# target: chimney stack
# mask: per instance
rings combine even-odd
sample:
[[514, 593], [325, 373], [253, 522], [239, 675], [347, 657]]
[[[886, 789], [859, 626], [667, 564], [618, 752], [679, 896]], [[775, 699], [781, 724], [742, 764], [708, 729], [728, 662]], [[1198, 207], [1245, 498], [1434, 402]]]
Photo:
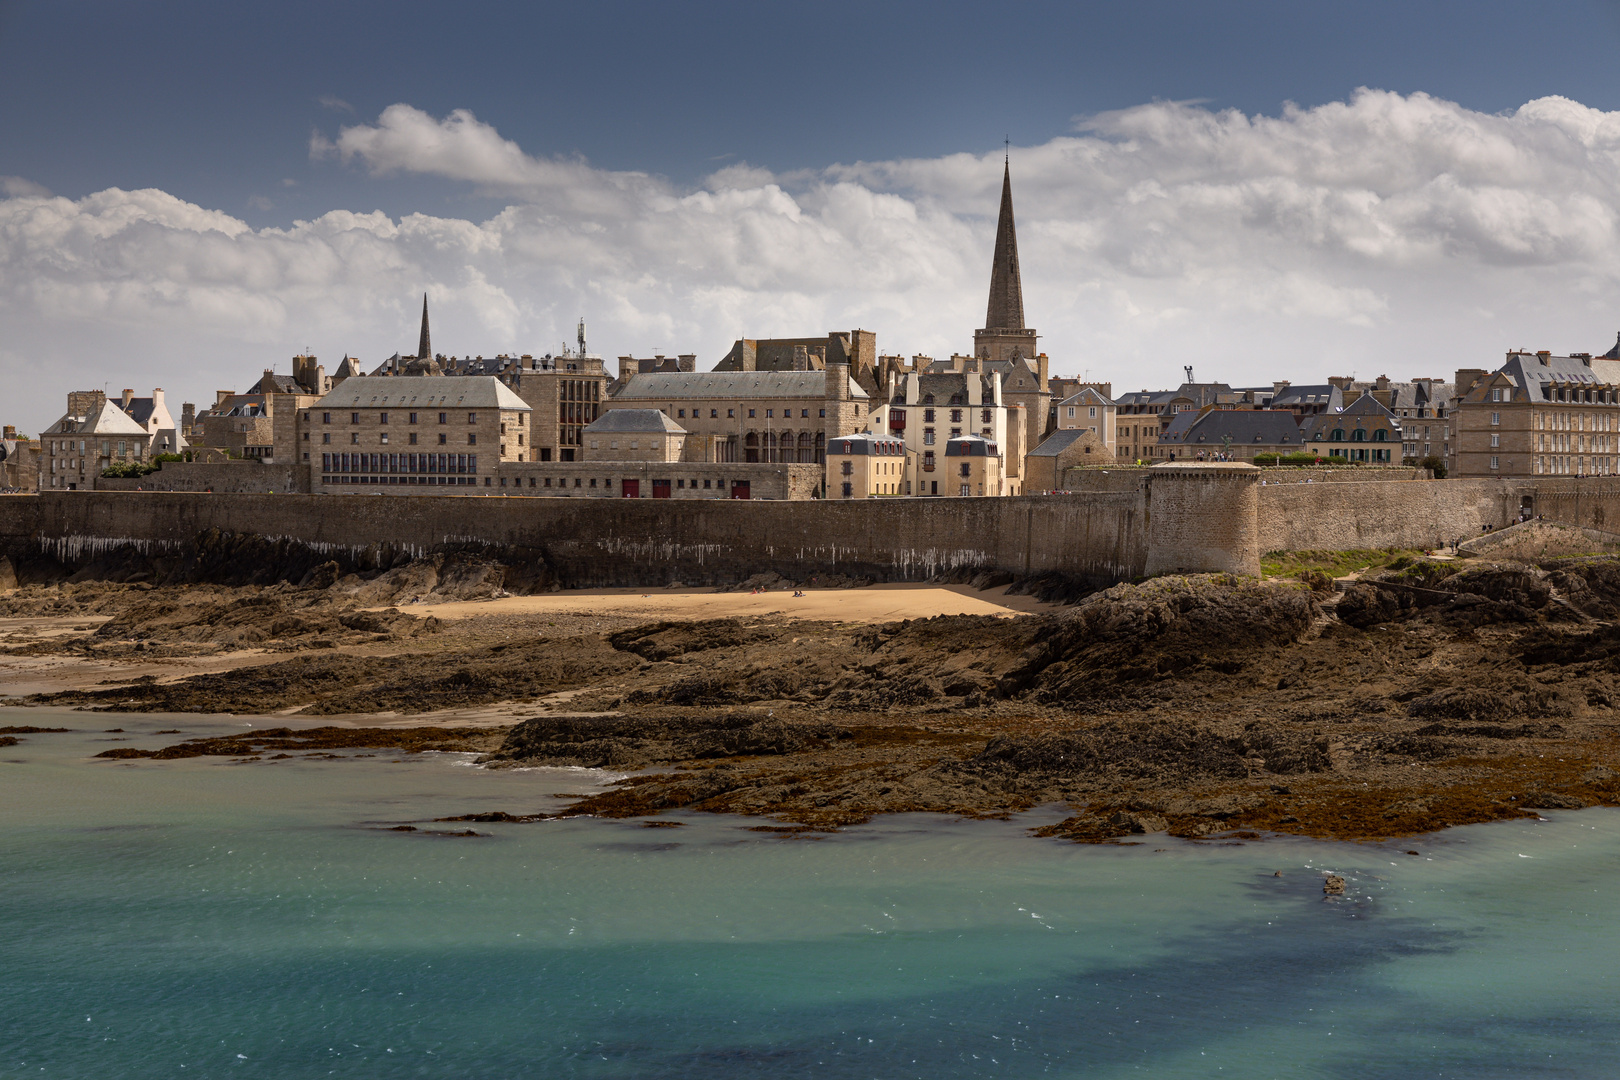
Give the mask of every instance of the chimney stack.
[[847, 363], [834, 360], [826, 364], [824, 378], [826, 399], [838, 401], [847, 401], [851, 398], [849, 382], [849, 367]]
[[125, 388], [122, 392], [122, 397], [121, 406], [127, 413], [134, 395], [134, 390], [131, 388]]

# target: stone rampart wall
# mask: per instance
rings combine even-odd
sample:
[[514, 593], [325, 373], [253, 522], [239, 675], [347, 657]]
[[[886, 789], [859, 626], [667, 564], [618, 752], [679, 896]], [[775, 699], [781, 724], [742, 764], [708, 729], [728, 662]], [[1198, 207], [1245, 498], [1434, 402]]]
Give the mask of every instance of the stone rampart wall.
[[1430, 547], [1459, 538], [1466, 540], [1480, 533], [1484, 525], [1505, 526], [1518, 516], [1521, 493], [1533, 490], [1534, 485], [1492, 479], [1324, 484], [1268, 484], [1259, 488], [1259, 541], [1262, 552], [1285, 550], [1345, 550], [1393, 547]]
[[286, 493], [298, 490], [302, 469], [295, 466], [268, 465], [258, 461], [244, 460], [227, 462], [165, 462], [159, 470], [138, 478], [95, 478], [95, 488], [99, 491], [153, 491], [239, 493], [263, 494], [271, 492]]
[[1142, 575], [1146, 559], [1145, 505], [1139, 495], [785, 502], [636, 500], [430, 496], [212, 495], [159, 492], [65, 493], [0, 497], [0, 555], [55, 558], [71, 567], [129, 548], [151, 555], [182, 552], [209, 529], [290, 541], [324, 552], [368, 562], [453, 549], [479, 548], [497, 556], [543, 561], [551, 579], [567, 587], [647, 586], [679, 581], [694, 585], [730, 583], [767, 570], [798, 578], [819, 574], [865, 575], [881, 581], [918, 581], [998, 570], [1021, 576], [1055, 573], [1101, 584]]

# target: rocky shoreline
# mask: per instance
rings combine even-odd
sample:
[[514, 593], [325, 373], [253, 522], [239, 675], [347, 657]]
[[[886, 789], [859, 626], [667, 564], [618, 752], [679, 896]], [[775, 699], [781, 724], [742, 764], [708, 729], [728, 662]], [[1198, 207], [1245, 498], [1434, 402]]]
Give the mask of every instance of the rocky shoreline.
[[[833, 829], [899, 811], [994, 817], [1061, 802], [1073, 813], [1040, 834], [1096, 843], [1161, 831], [1192, 838], [1288, 833], [1338, 839], [1384, 839], [1561, 808], [1620, 804], [1620, 562], [1603, 555], [1511, 563], [1404, 558], [1341, 589], [1319, 572], [1267, 583], [1218, 575], [1160, 578], [1101, 591], [1062, 611], [1017, 617], [947, 616], [874, 625], [768, 617], [639, 622], [620, 616], [532, 618], [452, 628], [409, 614], [412, 593], [499, 588], [471, 564], [247, 589], [171, 589], [86, 583], [20, 590], [0, 600], [0, 618], [25, 618], [28, 606], [71, 603], [110, 618], [88, 633], [9, 643], [9, 653], [84, 652], [145, 657], [202, 648], [221, 635], [290, 657], [175, 679], [155, 678], [32, 696], [28, 702], [115, 711], [426, 715], [502, 702], [524, 702], [519, 724], [481, 729], [421, 727], [287, 729], [108, 753], [123, 758], [228, 754], [241, 761], [366, 748], [479, 751], [486, 766], [561, 765], [607, 767], [630, 775], [559, 813], [626, 817], [709, 811], [767, 816], [780, 829]], [[558, 814], [515, 805], [499, 816], [519, 820]]]

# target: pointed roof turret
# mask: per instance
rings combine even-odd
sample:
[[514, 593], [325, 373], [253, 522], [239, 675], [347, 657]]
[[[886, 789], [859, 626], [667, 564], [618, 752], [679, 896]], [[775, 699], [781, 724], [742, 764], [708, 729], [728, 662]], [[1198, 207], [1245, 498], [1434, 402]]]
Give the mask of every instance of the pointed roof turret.
[[428, 360], [432, 358], [431, 341], [429, 327], [428, 304], [427, 294], [424, 293], [421, 327], [417, 355], [419, 359]]
[[1010, 184], [1010, 157], [1004, 165], [1004, 177], [985, 327], [993, 329], [1024, 329], [1024, 314], [1013, 207]]

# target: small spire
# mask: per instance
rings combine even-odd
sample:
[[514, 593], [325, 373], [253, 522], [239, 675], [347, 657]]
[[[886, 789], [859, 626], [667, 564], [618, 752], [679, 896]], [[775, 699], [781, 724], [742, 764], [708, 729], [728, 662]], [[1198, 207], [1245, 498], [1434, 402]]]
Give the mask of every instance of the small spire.
[[432, 359], [430, 331], [429, 329], [428, 298], [425, 292], [424, 296], [419, 343], [417, 353], [417, 359]]

